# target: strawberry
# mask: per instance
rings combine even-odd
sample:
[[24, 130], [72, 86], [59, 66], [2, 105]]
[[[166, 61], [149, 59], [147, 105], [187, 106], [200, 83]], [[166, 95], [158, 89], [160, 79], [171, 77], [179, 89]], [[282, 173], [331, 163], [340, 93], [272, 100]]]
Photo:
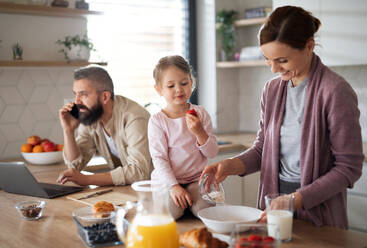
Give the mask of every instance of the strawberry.
[[260, 235], [256, 235], [252, 234], [253, 235], [248, 236], [248, 241], [254, 242], [258, 241], [262, 241], [262, 237]]
[[266, 243], [273, 243], [275, 241], [273, 237], [268, 236], [264, 238], [263, 242]]
[[196, 109], [191, 109], [189, 110], [185, 113], [193, 115], [197, 117], [198, 116], [196, 111], [194, 110]]

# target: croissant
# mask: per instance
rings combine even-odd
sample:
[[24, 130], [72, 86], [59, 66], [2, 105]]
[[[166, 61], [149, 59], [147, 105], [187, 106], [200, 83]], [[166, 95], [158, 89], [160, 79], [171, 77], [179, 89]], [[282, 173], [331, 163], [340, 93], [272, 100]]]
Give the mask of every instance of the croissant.
[[207, 228], [203, 227], [204, 228], [198, 228], [190, 230], [180, 235], [179, 238], [180, 245], [181, 245], [187, 248], [224, 248], [228, 247], [228, 244], [212, 236], [211, 232], [208, 231]]

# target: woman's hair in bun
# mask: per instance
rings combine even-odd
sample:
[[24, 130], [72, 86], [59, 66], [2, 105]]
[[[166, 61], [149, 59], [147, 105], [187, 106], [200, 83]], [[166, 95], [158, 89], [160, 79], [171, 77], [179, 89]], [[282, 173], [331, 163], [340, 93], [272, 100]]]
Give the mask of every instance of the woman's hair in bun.
[[318, 30], [321, 24], [320, 20], [307, 11], [302, 8], [293, 6], [283, 6], [285, 7], [280, 7], [274, 10], [265, 23], [261, 28], [259, 32], [259, 40], [260, 46], [273, 41], [278, 41], [287, 44], [293, 48], [302, 50], [305, 48], [306, 44], [309, 39], [314, 37], [314, 35]]

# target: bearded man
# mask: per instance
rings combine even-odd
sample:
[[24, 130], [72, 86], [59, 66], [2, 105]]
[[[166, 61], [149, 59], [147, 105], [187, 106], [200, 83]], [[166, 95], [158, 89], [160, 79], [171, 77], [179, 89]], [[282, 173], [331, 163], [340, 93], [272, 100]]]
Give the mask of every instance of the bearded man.
[[[62, 184], [71, 181], [79, 185], [124, 185], [149, 178], [153, 168], [148, 146], [147, 127], [150, 115], [145, 109], [135, 102], [125, 97], [114, 94], [113, 82], [107, 71], [100, 67], [92, 66], [77, 69], [74, 73], [73, 91], [75, 96], [74, 102], [67, 103], [58, 111], [64, 138], [64, 149], [63, 154], [65, 163], [69, 168], [59, 175], [57, 182]], [[106, 159], [108, 165], [111, 170], [107, 172], [88, 175], [80, 173], [97, 152]], [[77, 108], [77, 114], [73, 116], [71, 110]]]

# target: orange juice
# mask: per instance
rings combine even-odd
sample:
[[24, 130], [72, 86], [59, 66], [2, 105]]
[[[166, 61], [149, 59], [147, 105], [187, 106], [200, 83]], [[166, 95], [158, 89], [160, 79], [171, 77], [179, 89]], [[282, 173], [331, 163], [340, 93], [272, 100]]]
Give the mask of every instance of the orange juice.
[[127, 247], [132, 248], [162, 248], [166, 247], [173, 248], [179, 248], [178, 230], [175, 222], [173, 218], [169, 216], [165, 215], [143, 215], [139, 216], [136, 216], [131, 225], [128, 231], [127, 238]]

